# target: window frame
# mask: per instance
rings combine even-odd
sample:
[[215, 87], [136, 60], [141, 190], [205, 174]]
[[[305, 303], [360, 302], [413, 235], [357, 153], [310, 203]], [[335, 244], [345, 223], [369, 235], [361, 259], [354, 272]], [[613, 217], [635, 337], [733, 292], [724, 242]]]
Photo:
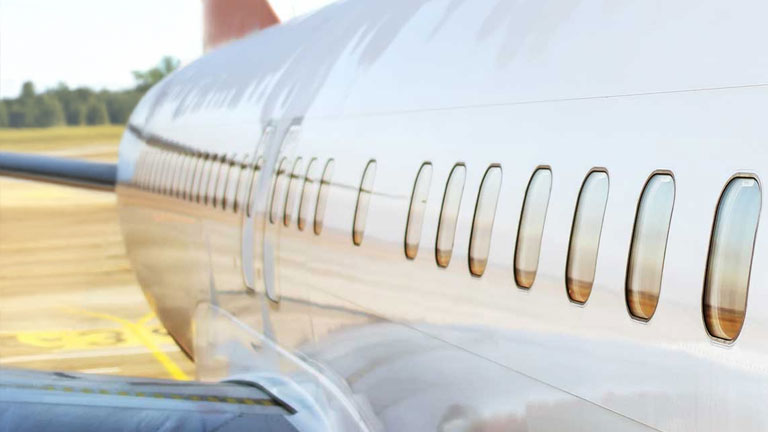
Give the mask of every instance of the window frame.
[[[501, 196], [501, 192], [503, 185], [503, 169], [501, 163], [491, 163], [486, 169], [480, 183], [474, 207], [473, 216], [467, 253], [468, 265], [471, 276], [478, 278], [482, 277], [487, 269], [490, 255], [491, 243], [493, 236], [493, 229], [498, 211], [498, 202]], [[479, 274], [473, 271], [472, 260], [473, 259], [472, 252], [473, 241], [475, 238], [475, 227], [477, 220], [479, 206], [484, 186], [490, 172], [493, 168], [498, 168], [500, 173], [499, 187], [495, 200], [493, 215], [489, 230], [488, 247], [486, 262], [482, 270]]]
[[[436, 266], [442, 269], [448, 268], [452, 259], [452, 254], [454, 250], [456, 233], [458, 225], [458, 220], [461, 210], [461, 205], [463, 201], [464, 192], [466, 187], [467, 171], [466, 164], [463, 162], [458, 162], [452, 166], [450, 171], [443, 190], [443, 197], [441, 201], [441, 208], [438, 218], [438, 222], [435, 239], [435, 245], [434, 249]], [[456, 220], [453, 229], [450, 253], [447, 262], [443, 265], [439, 257], [439, 245], [440, 235], [443, 224], [443, 215], [446, 209], [445, 208], [446, 198], [448, 194], [450, 183], [457, 168], [463, 168], [463, 176], [459, 198], [455, 216]]]
[[300, 171], [302, 171], [304, 159], [300, 156], [294, 158], [290, 173], [288, 175], [288, 181], [283, 208], [282, 222], [284, 227], [289, 227], [296, 212], [296, 208], [298, 204], [295, 200], [301, 195], [299, 187], [300, 188], [304, 182], [300, 181], [302, 176]]
[[304, 231], [308, 224], [311, 215], [312, 207], [311, 209], [312, 197], [311, 190], [309, 190], [308, 186], [317, 183], [319, 189], [319, 179], [315, 175], [316, 166], [320, 164], [319, 159], [315, 157], [311, 157], [307, 165], [299, 199], [299, 205], [297, 219], [297, 227], [300, 231]]
[[[378, 164], [376, 159], [369, 159], [366, 164], [362, 174], [358, 190], [353, 220], [352, 231], [352, 238], [354, 246], [361, 246], [364, 238], [365, 231], [367, 227], [368, 212], [370, 208], [370, 202], [373, 195], [373, 187], [378, 169]], [[371, 178], [370, 183], [370, 190], [364, 190], [363, 188], [370, 174]], [[365, 197], [364, 210], [361, 206], [361, 199]], [[362, 224], [362, 229], [358, 229], [358, 224]], [[363, 196], [364, 192], [368, 196]], [[372, 168], [373, 172], [369, 174]]]
[[335, 173], [335, 167], [336, 163], [334, 158], [329, 158], [324, 165], [319, 182], [313, 217], [313, 231], [315, 235], [320, 235], [325, 225], [325, 214], [327, 211], [327, 205], [328, 199], [331, 189], [333, 176]]
[[[427, 209], [429, 195], [432, 183], [432, 179], [434, 172], [434, 167], [431, 161], [424, 161], [419, 167], [417, 174], [414, 180], [412, 190], [405, 227], [404, 240], [403, 239], [404, 254], [408, 260], [415, 260], [418, 254], [420, 247], [421, 239], [423, 235], [423, 224]], [[409, 252], [409, 234], [411, 225], [414, 221], [414, 209], [416, 202], [416, 192], [423, 175], [427, 166], [429, 169], [429, 178], [427, 179], [426, 190], [424, 197], [424, 203], [420, 217], [418, 231], [412, 255]]]
[[[658, 305], [661, 299], [661, 291], [666, 263], [666, 255], [669, 245], [669, 238], [672, 226], [672, 222], [677, 194], [677, 180], [674, 174], [671, 170], [663, 169], [657, 169], [650, 173], [646, 179], [641, 190], [636, 203], [634, 217], [630, 239], [626, 269], [625, 274], [624, 293], [626, 310], [632, 320], [644, 324], [650, 322], [658, 309]], [[633, 313], [629, 303], [629, 287], [630, 269], [632, 264], [632, 260], [639, 213], [644, 195], [648, 186], [653, 178], [658, 175], [667, 175], [671, 177], [673, 182], [673, 188], [672, 205], [665, 237], [665, 243], [661, 268], [660, 271], [661, 276], [660, 280], [659, 293], [653, 313], [647, 318], [640, 317]]]
[[[706, 257], [704, 277], [702, 285], [701, 306], [701, 317], [704, 328], [711, 341], [724, 346], [732, 346], [738, 341], [741, 334], [747, 321], [747, 316], [749, 301], [749, 291], [751, 283], [752, 269], [754, 265], [754, 255], [760, 224], [760, 218], [762, 214], [763, 190], [762, 183], [757, 173], [746, 171], [739, 171], [729, 177], [721, 189], [714, 210], [710, 232]], [[707, 323], [706, 316], [706, 300], [708, 276], [710, 272], [712, 249], [714, 245], [714, 237], [720, 205], [725, 194], [732, 181], [739, 178], [746, 178], [754, 180], [757, 184], [760, 198], [760, 202], [751, 249], [746, 290], [744, 301], [744, 317], [738, 332], [734, 335], [733, 339], [724, 339], [712, 334]]]
[[[610, 174], [607, 168], [603, 167], [592, 167], [583, 178], [577, 197], [577, 200], [574, 208], [569, 237], [565, 269], [565, 282], [566, 295], [571, 303], [582, 307], [586, 306], [590, 298], [593, 290], [596, 274], [605, 218], [607, 212], [608, 202], [610, 198]], [[578, 301], [571, 297], [570, 291], [570, 287], [568, 283], [568, 276], [571, 258], [571, 251], [573, 244], [573, 239], [575, 224], [576, 222], [584, 188], [589, 177], [596, 172], [600, 172], [605, 173], [608, 183], [608, 189], [606, 193], [605, 204], [602, 214], [598, 239], [595, 254], [594, 273], [592, 277], [592, 282], [590, 288], [590, 292], [586, 299], [582, 302]]]
[[[554, 174], [551, 165], [538, 165], [533, 171], [530, 176], [524, 193], [520, 213], [515, 240], [515, 245], [513, 255], [513, 276], [516, 285], [518, 289], [528, 290], [532, 288], [535, 282], [541, 257], [541, 252], [546, 224], [554, 181]], [[549, 172], [550, 178], [549, 187], [547, 193], [547, 201], [544, 212], [544, 219], [542, 222], [542, 230], [540, 238], [538, 240], [538, 249], [536, 271], [533, 276], [533, 280], [528, 287], [522, 285], [518, 278], [518, 267], [517, 263], [521, 236], [523, 220], [530, 191], [531, 186], [536, 175], [542, 170]]]

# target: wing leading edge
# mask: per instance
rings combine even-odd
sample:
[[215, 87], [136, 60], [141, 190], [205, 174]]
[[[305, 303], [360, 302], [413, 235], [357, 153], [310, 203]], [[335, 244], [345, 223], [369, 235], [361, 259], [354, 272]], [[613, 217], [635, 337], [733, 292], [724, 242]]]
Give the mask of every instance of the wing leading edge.
[[117, 164], [94, 162], [63, 158], [18, 153], [0, 152], [0, 175], [87, 188], [105, 190], [109, 191], [114, 190], [116, 182]]

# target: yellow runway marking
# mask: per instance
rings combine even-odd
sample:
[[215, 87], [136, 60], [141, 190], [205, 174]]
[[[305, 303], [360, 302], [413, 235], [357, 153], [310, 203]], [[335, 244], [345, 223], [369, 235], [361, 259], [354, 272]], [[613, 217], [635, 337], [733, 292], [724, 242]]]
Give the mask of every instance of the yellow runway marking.
[[189, 376], [164, 352], [160, 348], [153, 339], [152, 334], [147, 327], [139, 324], [146, 323], [154, 317], [150, 314], [147, 314], [136, 323], [130, 321], [122, 318], [103, 313], [77, 309], [67, 308], [70, 312], [102, 319], [114, 322], [119, 324], [138, 339], [152, 354], [155, 358], [175, 380], [190, 380]]

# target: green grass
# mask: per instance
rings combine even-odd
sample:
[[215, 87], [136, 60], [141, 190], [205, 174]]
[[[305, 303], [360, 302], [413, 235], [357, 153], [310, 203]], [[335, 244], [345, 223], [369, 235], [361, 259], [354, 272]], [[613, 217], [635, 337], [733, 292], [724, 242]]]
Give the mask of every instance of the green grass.
[[125, 127], [121, 125], [109, 125], [107, 126], [82, 126], [22, 129], [0, 128], [0, 151], [38, 152], [98, 144], [105, 145], [113, 144], [116, 149]]

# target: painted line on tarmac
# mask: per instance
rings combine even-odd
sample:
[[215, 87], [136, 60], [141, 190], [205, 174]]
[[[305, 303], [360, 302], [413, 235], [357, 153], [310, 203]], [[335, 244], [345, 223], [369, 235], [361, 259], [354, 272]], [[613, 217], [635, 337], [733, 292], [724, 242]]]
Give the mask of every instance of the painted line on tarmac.
[[[77, 351], [53, 353], [0, 357], [0, 365], [18, 363], [57, 360], [62, 360], [84, 358], [89, 358], [131, 355], [140, 354], [152, 354], [145, 346], [139, 346], [137, 347], [114, 348], [108, 349], [91, 349], [83, 351]], [[178, 351], [177, 346], [169, 346], [161, 350], [167, 353], [173, 353]]]
[[[71, 308], [64, 308], [73, 313], [111, 321], [119, 324], [136, 336], [139, 341], [143, 344], [174, 379], [179, 380], [190, 380], [189, 376], [164, 352], [160, 348], [153, 339], [151, 332], [141, 325], [119, 317], [103, 313]], [[139, 320], [139, 323], [148, 322], [151, 318], [146, 315]]]

